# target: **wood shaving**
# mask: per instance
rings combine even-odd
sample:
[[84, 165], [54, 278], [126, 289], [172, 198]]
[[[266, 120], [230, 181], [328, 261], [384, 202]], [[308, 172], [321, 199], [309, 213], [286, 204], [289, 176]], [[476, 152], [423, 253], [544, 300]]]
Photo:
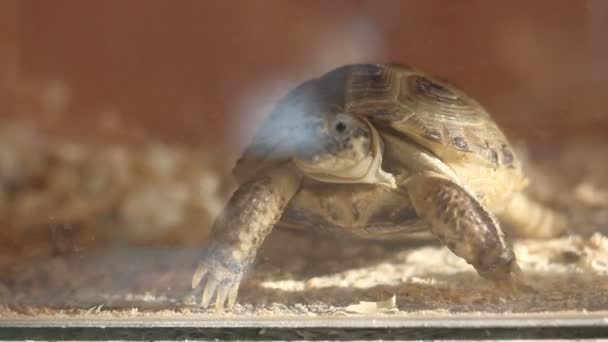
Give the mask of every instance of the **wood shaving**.
[[344, 308], [345, 311], [350, 313], [367, 314], [375, 314], [393, 312], [398, 311], [396, 304], [396, 297], [394, 294], [393, 296], [385, 300], [373, 302], [361, 301], [357, 304], [352, 304]]

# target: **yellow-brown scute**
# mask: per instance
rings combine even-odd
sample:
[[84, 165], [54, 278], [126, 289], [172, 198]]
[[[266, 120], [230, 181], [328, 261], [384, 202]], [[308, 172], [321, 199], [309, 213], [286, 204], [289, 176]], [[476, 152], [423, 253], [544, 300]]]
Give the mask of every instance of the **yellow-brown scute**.
[[514, 194], [524, 189], [527, 184], [527, 180], [519, 167], [514, 168], [498, 167], [490, 167], [482, 162], [471, 160], [469, 158], [479, 158], [472, 155], [458, 161], [448, 164], [454, 171], [465, 186], [471, 191], [477, 195], [481, 202], [493, 212], [498, 214], [505, 210], [505, 208]]
[[437, 83], [432, 81], [428, 78], [420, 75], [413, 75], [406, 78], [407, 86], [411, 91], [409, 95], [425, 102], [441, 103], [441, 105], [456, 107], [466, 107], [467, 103], [460, 98], [457, 94], [445, 87]]

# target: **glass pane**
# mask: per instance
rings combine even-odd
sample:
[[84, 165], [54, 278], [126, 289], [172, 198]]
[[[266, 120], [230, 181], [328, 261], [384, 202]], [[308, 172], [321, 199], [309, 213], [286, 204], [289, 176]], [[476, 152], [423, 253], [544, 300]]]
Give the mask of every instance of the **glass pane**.
[[466, 325], [508, 324], [507, 318], [538, 319], [562, 317], [561, 326], [589, 317], [598, 325], [608, 309], [608, 116], [606, 112], [608, 4], [603, 1], [356, 1], [51, 1], [1, 1], [0, 7], [0, 319], [6, 327], [38, 319], [49, 323], [84, 319], [127, 326], [146, 319], [170, 325], [271, 326], [277, 322], [302, 326], [370, 326], [372, 317], [388, 326], [454, 319]]

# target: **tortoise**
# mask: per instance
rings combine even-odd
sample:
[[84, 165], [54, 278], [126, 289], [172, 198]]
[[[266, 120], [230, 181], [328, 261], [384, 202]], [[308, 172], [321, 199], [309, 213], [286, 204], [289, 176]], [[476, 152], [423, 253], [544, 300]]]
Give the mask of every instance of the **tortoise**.
[[345, 232], [364, 238], [390, 238], [421, 231], [429, 231], [453, 252], [473, 266], [479, 275], [503, 286], [525, 285], [512, 248], [497, 218], [512, 225], [516, 233], [526, 237], [548, 237], [560, 234], [565, 228], [564, 218], [522, 193], [528, 182], [520, 162], [502, 131], [480, 104], [457, 87], [417, 69], [393, 63], [345, 65], [304, 83], [282, 98], [258, 130], [253, 140], [237, 163], [233, 173], [240, 184], [213, 225], [208, 246], [192, 280], [192, 287], [197, 288], [202, 281], [202, 306], [207, 307], [215, 296], [216, 309], [234, 305], [241, 280], [265, 237], [276, 227]]

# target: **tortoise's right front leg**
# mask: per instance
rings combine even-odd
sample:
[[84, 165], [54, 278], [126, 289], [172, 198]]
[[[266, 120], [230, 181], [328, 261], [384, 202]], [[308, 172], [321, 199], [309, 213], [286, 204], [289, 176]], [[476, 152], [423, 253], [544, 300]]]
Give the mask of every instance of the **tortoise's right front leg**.
[[206, 308], [216, 293], [215, 305], [218, 310], [224, 307], [224, 302], [228, 299], [228, 306], [234, 306], [240, 282], [245, 270], [253, 261], [258, 250], [264, 239], [271, 231], [275, 223], [279, 220], [282, 213], [287, 204], [299, 188], [302, 176], [291, 164], [290, 162], [256, 177], [240, 186], [232, 196], [222, 213], [216, 220], [212, 229], [209, 243], [202, 261], [193, 275], [192, 284], [193, 288], [197, 287], [201, 281], [204, 288], [201, 305]]

